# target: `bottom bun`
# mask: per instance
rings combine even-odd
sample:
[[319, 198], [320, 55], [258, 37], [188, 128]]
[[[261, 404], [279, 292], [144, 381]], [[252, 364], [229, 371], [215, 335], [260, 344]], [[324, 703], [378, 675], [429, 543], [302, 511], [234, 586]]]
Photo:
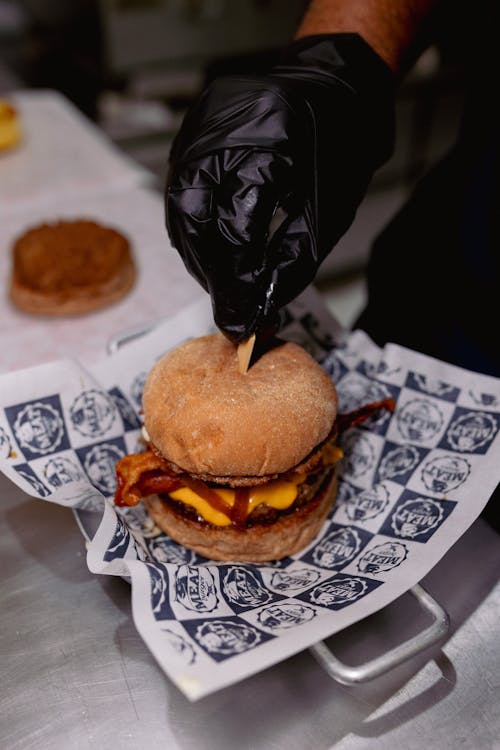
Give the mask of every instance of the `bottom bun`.
[[148, 511], [160, 529], [170, 536], [173, 540], [209, 559], [231, 562], [267, 562], [280, 559], [296, 553], [308, 545], [318, 534], [334, 502], [337, 492], [337, 477], [335, 471], [315, 498], [292, 513], [280, 516], [277, 520], [269, 524], [256, 524], [243, 529], [234, 526], [218, 527], [190, 519], [176, 511], [174, 507], [157, 495], [152, 495], [144, 499]]

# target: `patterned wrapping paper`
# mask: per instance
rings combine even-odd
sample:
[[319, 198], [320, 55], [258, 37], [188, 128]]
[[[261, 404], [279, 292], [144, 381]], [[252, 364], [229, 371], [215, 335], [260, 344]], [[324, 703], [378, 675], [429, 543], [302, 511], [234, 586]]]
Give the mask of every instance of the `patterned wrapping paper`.
[[139, 446], [141, 392], [148, 369], [159, 356], [185, 339], [205, 333], [210, 315], [207, 301], [198, 302], [144, 336], [126, 345], [88, 372], [73, 361], [60, 361], [4, 375], [0, 378], [0, 468], [28, 494], [98, 515], [100, 525], [88, 548], [87, 564], [92, 572], [125, 577], [131, 581], [133, 618], [140, 634], [166, 673], [191, 701], [270, 666], [380, 609], [419, 582], [478, 516], [500, 479], [500, 380], [465, 371], [395, 345], [379, 350], [363, 332], [344, 333], [326, 311], [312, 288], [288, 307], [284, 337], [304, 344], [336, 382], [342, 413], [391, 395], [397, 404], [394, 414], [385, 411], [342, 434], [339, 494], [331, 514], [315, 541], [295, 556], [265, 565], [213, 563], [176, 544], [159, 531], [141, 506], [117, 510], [112, 504], [115, 460]]

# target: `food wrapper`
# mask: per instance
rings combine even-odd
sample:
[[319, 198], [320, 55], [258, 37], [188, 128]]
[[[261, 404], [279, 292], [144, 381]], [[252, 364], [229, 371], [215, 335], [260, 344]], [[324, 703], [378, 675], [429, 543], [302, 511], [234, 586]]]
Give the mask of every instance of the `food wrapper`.
[[317, 293], [310, 288], [287, 308], [283, 337], [303, 344], [314, 355], [338, 387], [340, 414], [391, 396], [396, 402], [395, 412], [382, 411], [341, 435], [342, 458], [337, 502], [314, 542], [294, 556], [267, 564], [214, 563], [184, 548], [161, 533], [142, 508], [114, 508], [115, 463], [122, 455], [140, 449], [141, 395], [147, 372], [160, 355], [183, 340], [210, 332], [209, 302], [203, 299], [104, 357], [90, 372], [73, 360], [62, 360], [0, 376], [0, 468], [29, 495], [73, 508], [76, 516], [93, 514], [96, 532], [88, 543], [87, 562], [91, 572], [124, 577], [131, 583], [133, 617], [138, 631], [166, 674], [191, 701], [264, 669], [333, 634], [390, 603], [422, 579], [479, 515], [500, 479], [500, 380], [461, 369], [389, 343], [382, 351], [361, 331], [345, 332], [330, 316]]

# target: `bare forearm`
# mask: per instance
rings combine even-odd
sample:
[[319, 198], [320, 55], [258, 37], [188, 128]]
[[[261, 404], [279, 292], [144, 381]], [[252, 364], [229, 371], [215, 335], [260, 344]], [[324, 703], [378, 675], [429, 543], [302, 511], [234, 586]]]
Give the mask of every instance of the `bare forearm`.
[[418, 53], [431, 12], [437, 6], [442, 4], [442, 0], [312, 0], [297, 32], [296, 38], [317, 34], [334, 33], [358, 33], [389, 66], [397, 74], [403, 74], [412, 63]]

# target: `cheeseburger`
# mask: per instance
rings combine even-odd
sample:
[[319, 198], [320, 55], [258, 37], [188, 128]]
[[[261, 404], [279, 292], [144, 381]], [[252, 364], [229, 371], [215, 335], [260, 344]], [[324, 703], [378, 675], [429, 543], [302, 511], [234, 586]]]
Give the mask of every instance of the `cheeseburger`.
[[143, 392], [144, 438], [148, 447], [142, 453], [126, 456], [117, 463], [117, 488], [115, 501], [118, 506], [133, 506], [142, 500], [158, 526], [174, 540], [204, 557], [224, 561], [263, 562], [283, 558], [301, 550], [316, 537], [332, 506], [336, 492], [336, 466], [343, 453], [334, 445], [337, 434], [337, 396], [335, 386], [319, 364], [299, 345], [284, 342], [262, 354], [246, 373], [239, 372], [236, 348], [220, 334], [191, 339], [166, 354], [151, 368]]

